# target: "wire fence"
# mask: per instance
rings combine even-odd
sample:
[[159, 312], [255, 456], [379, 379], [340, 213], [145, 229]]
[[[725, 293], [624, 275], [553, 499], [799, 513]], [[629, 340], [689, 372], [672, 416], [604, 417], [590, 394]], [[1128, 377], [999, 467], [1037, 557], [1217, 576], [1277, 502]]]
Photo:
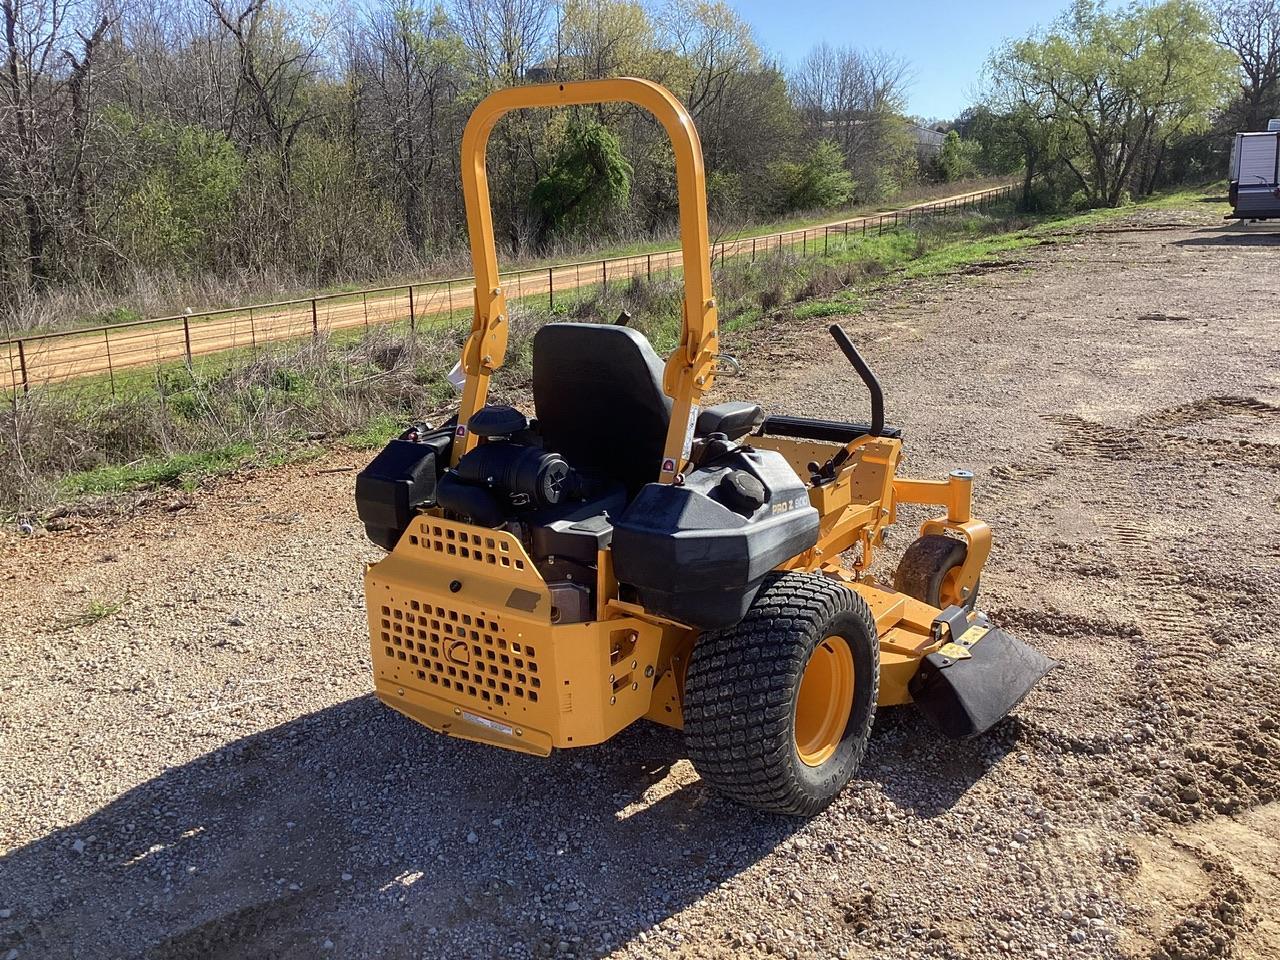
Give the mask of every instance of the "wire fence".
[[[470, 320], [473, 308], [473, 278], [463, 277], [325, 295], [67, 331], [18, 337], [0, 341], [0, 375], [6, 392], [27, 393], [32, 389], [86, 377], [105, 377], [114, 395], [118, 376], [175, 363], [192, 364], [196, 358], [245, 349], [255, 350], [270, 343], [391, 323], [424, 324]], [[762, 257], [798, 247], [801, 256], [826, 255], [833, 239], [875, 235], [933, 216], [959, 210], [982, 209], [1016, 194], [1018, 187], [1007, 185], [845, 221], [714, 243], [710, 252], [712, 266], [730, 259]], [[642, 277], [671, 276], [683, 266], [680, 250], [668, 250], [521, 270], [502, 274], [499, 280], [509, 301], [535, 299], [554, 309], [558, 296]]]

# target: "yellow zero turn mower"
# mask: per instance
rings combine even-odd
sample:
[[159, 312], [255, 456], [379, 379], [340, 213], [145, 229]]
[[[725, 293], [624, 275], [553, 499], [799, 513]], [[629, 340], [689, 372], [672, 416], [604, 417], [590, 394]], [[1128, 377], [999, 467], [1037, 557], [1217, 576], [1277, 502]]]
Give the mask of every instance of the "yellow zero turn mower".
[[[810, 816], [830, 802], [853, 776], [865, 752], [876, 707], [915, 703], [950, 737], [977, 736], [1006, 715], [1054, 663], [975, 613], [974, 600], [991, 541], [990, 528], [970, 514], [972, 474], [958, 469], [942, 480], [900, 478], [901, 432], [884, 424], [880, 384], [841, 328], [830, 331], [872, 395], [870, 424], [767, 415], [751, 402], [701, 406], [718, 366], [717, 314], [711, 286], [702, 153], [690, 114], [665, 88], [638, 78], [513, 87], [487, 96], [471, 116], [463, 138], [462, 174], [476, 282], [474, 321], [461, 358], [466, 380], [458, 417], [436, 430], [419, 425], [390, 443], [357, 478], [358, 513], [373, 541], [390, 552], [365, 570], [365, 589], [376, 694], [383, 702], [436, 731], [532, 754], [600, 743], [642, 717], [684, 730], [689, 755], [700, 776], [724, 794], [767, 811]], [[643, 335], [623, 325], [547, 323], [533, 337], [533, 420], [512, 407], [485, 404], [490, 378], [505, 360], [509, 314], [498, 274], [485, 165], [486, 143], [495, 121], [513, 109], [626, 101], [651, 111], [671, 138], [676, 161], [685, 283], [682, 337], [664, 365]], [[870, 576], [873, 557], [902, 502], [941, 507], [902, 556], [891, 588]]]

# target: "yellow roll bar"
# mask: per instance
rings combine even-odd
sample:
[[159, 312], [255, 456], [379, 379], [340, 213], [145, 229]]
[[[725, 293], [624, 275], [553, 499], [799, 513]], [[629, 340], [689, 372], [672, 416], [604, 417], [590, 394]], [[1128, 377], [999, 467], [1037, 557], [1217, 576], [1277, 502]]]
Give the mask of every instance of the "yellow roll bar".
[[670, 483], [687, 461], [699, 404], [713, 382], [718, 345], [716, 304], [712, 294], [703, 158], [699, 137], [688, 111], [665, 87], [636, 77], [611, 79], [521, 86], [490, 93], [473, 111], [462, 138], [462, 180], [476, 287], [473, 325], [463, 351], [462, 365], [467, 377], [459, 417], [459, 430], [452, 449], [453, 464], [477, 442], [465, 428], [469, 418], [485, 404], [491, 376], [503, 364], [508, 340], [507, 308], [499, 277], [486, 169], [486, 151], [492, 127], [504, 114], [518, 109], [626, 102], [645, 108], [663, 125], [674, 148], [679, 205], [685, 293], [680, 343], [667, 360], [662, 387], [674, 402], [659, 480]]

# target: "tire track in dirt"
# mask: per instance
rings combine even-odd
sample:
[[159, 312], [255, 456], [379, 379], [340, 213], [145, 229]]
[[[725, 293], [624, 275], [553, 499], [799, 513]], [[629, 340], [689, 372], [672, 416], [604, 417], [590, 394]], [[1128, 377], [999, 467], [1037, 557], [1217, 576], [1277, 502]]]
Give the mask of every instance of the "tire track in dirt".
[[[1251, 636], [1266, 635], [1271, 596], [1234, 572], [1225, 572], [1179, 533], [1170, 519], [1150, 512], [1138, 488], [1142, 471], [1202, 461], [1205, 466], [1274, 474], [1280, 470], [1280, 445], [1255, 436], [1280, 419], [1280, 407], [1252, 396], [1215, 395], [1143, 413], [1129, 426], [1111, 426], [1074, 414], [1047, 414], [1040, 419], [1059, 428], [1059, 434], [1038, 444], [1018, 463], [993, 467], [990, 476], [1002, 493], [1035, 504], [1043, 484], [1069, 469], [1106, 486], [1110, 498], [1102, 526], [1111, 549], [1109, 568], [1122, 572], [1123, 604], [1132, 621], [1100, 620], [1064, 612], [1016, 608], [999, 610], [1000, 623], [1048, 636], [1099, 638], [1129, 628], [1134, 631], [1134, 672], [1147, 687], [1136, 716], [1178, 761], [1155, 767], [1141, 785], [1144, 805], [1165, 819], [1180, 822], [1249, 809], [1275, 800], [1280, 779], [1280, 743], [1274, 721], [1265, 716], [1241, 717], [1228, 738], [1206, 736], [1206, 711], [1197, 704], [1214, 684], [1239, 684], [1248, 654]], [[1070, 753], [1107, 753], [1114, 747], [1109, 737], [1071, 735], [1032, 729], [1033, 734]], [[1254, 430], [1238, 437], [1178, 432], [1187, 425], [1212, 426], [1226, 418], [1247, 417]], [[1163, 958], [1202, 956], [1176, 946], [1191, 933], [1173, 934]], [[1260, 690], [1259, 702], [1271, 700]]]

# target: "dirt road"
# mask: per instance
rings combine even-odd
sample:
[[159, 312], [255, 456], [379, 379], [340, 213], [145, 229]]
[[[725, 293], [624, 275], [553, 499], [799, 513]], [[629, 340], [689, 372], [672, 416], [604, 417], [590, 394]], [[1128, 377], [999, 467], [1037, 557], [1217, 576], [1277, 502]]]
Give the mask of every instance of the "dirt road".
[[[1272, 958], [1280, 954], [1280, 689], [1274, 654], [1280, 567], [1280, 329], [1274, 287], [1275, 231], [1222, 229], [1210, 214], [1160, 211], [1021, 252], [999, 269], [893, 288], [846, 325], [887, 385], [889, 419], [904, 426], [912, 472], [932, 475], [961, 464], [977, 471], [976, 509], [997, 531], [980, 602], [994, 618], [1062, 662], [1003, 727], [975, 742], [942, 742], [910, 708], [883, 713], [860, 778], [827, 813], [807, 823], [756, 816], [705, 791], [671, 731], [637, 726], [606, 745], [534, 760], [432, 736], [371, 699], [358, 567], [373, 556], [351, 508], [353, 454], [221, 481], [193, 495], [166, 494], [125, 520], [87, 519], [64, 530], [0, 543], [0, 957], [193, 957], [1033, 957]], [[721, 381], [725, 397], [758, 397], [775, 411], [849, 418], [863, 412], [862, 393], [818, 325], [795, 322], [732, 344], [747, 377]], [[892, 546], [910, 541], [907, 517]]]
[[[255, 349], [268, 343], [386, 323], [408, 322], [412, 315], [422, 322], [469, 316], [473, 306], [473, 283], [459, 281], [415, 284], [413, 294], [404, 286], [375, 292], [321, 298], [286, 302], [170, 321], [144, 321], [99, 329], [91, 333], [55, 334], [25, 338], [20, 352], [16, 342], [0, 341], [0, 384], [14, 390], [24, 383], [37, 386], [155, 366], [233, 350]], [[682, 268], [682, 254], [678, 249], [527, 271], [503, 277], [504, 289], [509, 300], [570, 294], [575, 290], [639, 276], [669, 274]], [[719, 259], [761, 255], [772, 250], [823, 243], [824, 231], [841, 228], [841, 235], [872, 228], [892, 212], [713, 244], [713, 256]], [[897, 212], [904, 220], [911, 212], [952, 208], [987, 197], [996, 190], [985, 188], [904, 206]]]

